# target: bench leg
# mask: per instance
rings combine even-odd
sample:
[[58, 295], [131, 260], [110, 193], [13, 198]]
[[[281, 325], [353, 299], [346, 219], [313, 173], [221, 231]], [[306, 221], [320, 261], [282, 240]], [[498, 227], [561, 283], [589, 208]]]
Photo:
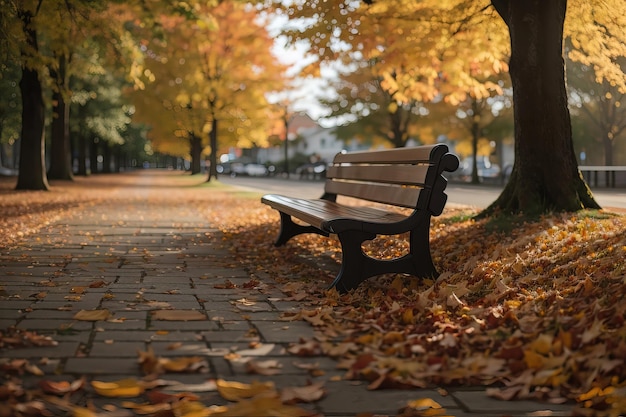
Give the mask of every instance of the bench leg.
[[407, 257], [409, 258], [414, 270], [412, 274], [419, 277], [426, 277], [431, 278], [439, 276], [432, 260], [430, 248], [429, 234], [430, 224], [430, 219], [422, 219], [415, 229], [410, 232], [410, 251]]
[[283, 245], [294, 236], [305, 233], [314, 233], [322, 235], [327, 237], [328, 233], [322, 231], [312, 226], [305, 226], [295, 223], [292, 219], [290, 215], [280, 212], [281, 220], [280, 225], [280, 229], [279, 234], [275, 242], [275, 246], [281, 246]]
[[361, 245], [365, 241], [375, 239], [376, 234], [372, 233], [356, 231], [349, 231], [338, 234], [342, 249], [342, 259], [341, 268], [339, 273], [329, 288], [336, 288], [337, 292], [344, 293], [356, 288], [362, 281], [377, 274], [371, 274], [374, 260], [363, 253]]
[[342, 262], [340, 271], [330, 287], [341, 293], [348, 292], [370, 277], [390, 273], [406, 273], [422, 278], [433, 278], [439, 275], [432, 261], [429, 242], [429, 219], [423, 219], [410, 234], [410, 250], [408, 254], [399, 258], [391, 260], [375, 259], [363, 253], [362, 246], [363, 241], [375, 239], [376, 235], [372, 233], [352, 231], [342, 233], [338, 235], [342, 248]]

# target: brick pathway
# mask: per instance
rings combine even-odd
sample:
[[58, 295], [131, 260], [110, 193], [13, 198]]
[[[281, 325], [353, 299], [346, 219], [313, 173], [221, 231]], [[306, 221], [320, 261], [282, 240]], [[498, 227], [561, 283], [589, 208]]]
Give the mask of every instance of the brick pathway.
[[[360, 413], [395, 415], [410, 399], [431, 398], [445, 408], [448, 416], [570, 416], [570, 406], [541, 404], [526, 401], [504, 402], [491, 399], [480, 388], [452, 389], [447, 393], [435, 390], [393, 390], [367, 391], [365, 383], [342, 380], [333, 360], [325, 357], [299, 358], [285, 352], [289, 343], [313, 336], [312, 328], [306, 322], [285, 322], [280, 320], [281, 313], [298, 307], [296, 303], [279, 300], [282, 294], [275, 290], [261, 292], [254, 289], [216, 289], [227, 279], [236, 284], [248, 282], [252, 275], [231, 258], [227, 241], [198, 213], [184, 209], [173, 199], [169, 205], [150, 206], [139, 197], [165, 192], [157, 187], [150, 187], [150, 177], [137, 175], [137, 184], [119, 191], [130, 197], [85, 210], [81, 215], [60, 219], [39, 235], [30, 236], [20, 248], [2, 252], [0, 256], [0, 329], [12, 326], [52, 336], [59, 345], [0, 350], [1, 358], [24, 358], [38, 364], [47, 379], [73, 380], [82, 376], [103, 381], [132, 377], [141, 378], [137, 352], [152, 348], [159, 357], [200, 356], [205, 360], [207, 372], [168, 373], [160, 377], [188, 384], [198, 384], [214, 378], [246, 382], [272, 380], [278, 388], [304, 384], [308, 381], [324, 381], [328, 394], [320, 401], [300, 406], [326, 416], [352, 416]], [[232, 352], [247, 357], [271, 358], [282, 364], [281, 373], [271, 376], [249, 375], [241, 361], [229, 361], [224, 356]], [[128, 399], [100, 397], [88, 385], [72, 401], [84, 405], [92, 401], [96, 407], [120, 403]], [[81, 321], [73, 319], [77, 311], [107, 309], [113, 316], [107, 321]], [[196, 320], [174, 320], [157, 312], [172, 309], [198, 315]], [[214, 391], [197, 393], [205, 405], [227, 403]], [[307, 363], [324, 373], [315, 377], [296, 363]], [[24, 374], [25, 386], [34, 386], [41, 377]]]

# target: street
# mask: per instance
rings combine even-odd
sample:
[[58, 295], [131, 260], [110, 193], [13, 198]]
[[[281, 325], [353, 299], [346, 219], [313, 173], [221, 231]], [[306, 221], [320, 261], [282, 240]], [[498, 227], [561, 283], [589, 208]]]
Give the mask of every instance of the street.
[[[219, 180], [225, 184], [236, 186], [261, 193], [275, 193], [304, 198], [313, 198], [320, 197], [323, 191], [324, 181], [289, 179], [274, 177], [247, 177], [241, 176], [233, 177], [220, 175]], [[446, 192], [449, 196], [448, 203], [469, 205], [479, 208], [485, 208], [499, 196], [502, 190], [502, 186], [496, 185], [474, 185], [454, 182], [448, 185]], [[626, 209], [626, 189], [622, 188], [611, 189], [603, 188], [591, 188], [597, 202], [604, 208], [615, 208]]]

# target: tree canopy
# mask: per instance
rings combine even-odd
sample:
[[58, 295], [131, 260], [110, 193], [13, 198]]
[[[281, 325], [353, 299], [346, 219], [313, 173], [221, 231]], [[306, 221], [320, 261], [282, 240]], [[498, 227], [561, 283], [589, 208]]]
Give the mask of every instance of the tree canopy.
[[492, 76], [509, 70], [513, 88], [515, 131], [515, 161], [511, 179], [501, 196], [487, 211], [539, 213], [551, 210], [574, 210], [598, 207], [578, 170], [572, 144], [571, 124], [565, 86], [563, 41], [568, 38], [573, 46], [568, 56], [593, 68], [598, 81], [605, 80], [620, 91], [626, 91], [626, 77], [618, 58], [625, 56], [626, 35], [624, 31], [626, 4], [618, 0], [591, 5], [577, 0], [513, 2], [508, 0], [478, 1], [453, 0], [439, 1], [370, 0], [363, 2], [346, 1], [278, 4], [279, 10], [301, 24], [289, 32], [292, 39], [308, 39], [311, 47], [323, 60], [342, 60], [365, 59], [375, 63], [374, 72], [382, 78], [382, 86], [404, 104], [412, 99], [427, 101], [442, 99], [456, 105], [469, 96], [479, 100], [488, 97], [493, 86]]

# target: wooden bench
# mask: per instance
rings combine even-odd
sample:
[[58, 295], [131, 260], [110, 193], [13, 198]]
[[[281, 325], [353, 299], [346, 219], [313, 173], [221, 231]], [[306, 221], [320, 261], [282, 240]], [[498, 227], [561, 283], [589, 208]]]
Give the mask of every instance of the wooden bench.
[[[438, 273], [431, 259], [429, 238], [430, 218], [441, 214], [447, 201], [445, 190], [448, 181], [442, 175], [444, 171], [453, 172], [460, 166], [458, 158], [450, 153], [446, 145], [439, 144], [426, 146], [337, 154], [328, 169], [324, 192], [320, 199], [303, 199], [271, 194], [262, 197], [262, 202], [279, 211], [281, 221], [279, 235], [274, 245], [281, 246], [294, 236], [304, 233], [315, 233], [326, 236], [337, 234], [340, 241], [342, 250], [342, 262], [340, 271], [331, 286], [343, 293], [355, 288], [367, 278], [388, 273], [405, 273], [420, 277], [437, 277]], [[362, 243], [379, 235], [395, 235], [410, 232], [410, 248], [407, 254], [392, 260], [376, 259], [365, 254], [362, 249]], [[413, 209], [409, 214], [401, 214], [400, 210], [337, 203], [337, 196], [351, 197], [387, 205]], [[305, 224], [296, 223], [293, 219], [298, 219]]]

